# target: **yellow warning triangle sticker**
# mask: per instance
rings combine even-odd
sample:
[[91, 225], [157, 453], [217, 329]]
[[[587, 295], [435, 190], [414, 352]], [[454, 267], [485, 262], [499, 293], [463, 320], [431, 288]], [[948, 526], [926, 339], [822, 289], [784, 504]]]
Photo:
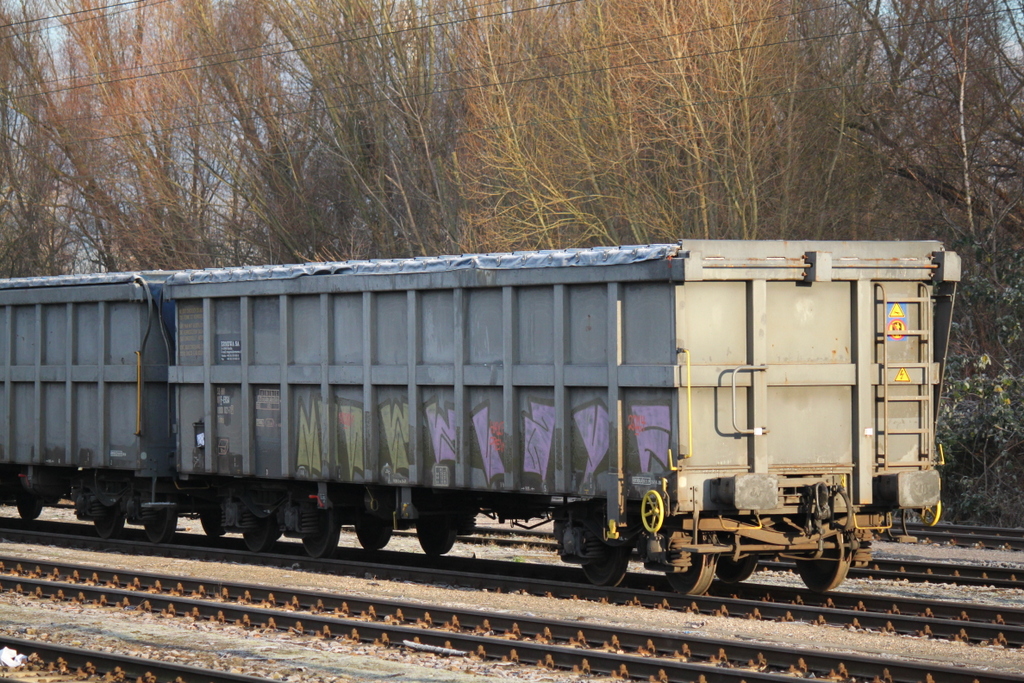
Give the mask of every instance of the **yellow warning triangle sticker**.
[[905, 317], [906, 315], [899, 303], [893, 303], [891, 307], [889, 312], [888, 317], [892, 318], [901, 317]]
[[906, 369], [901, 367], [895, 378], [894, 382], [911, 382], [911, 379]]

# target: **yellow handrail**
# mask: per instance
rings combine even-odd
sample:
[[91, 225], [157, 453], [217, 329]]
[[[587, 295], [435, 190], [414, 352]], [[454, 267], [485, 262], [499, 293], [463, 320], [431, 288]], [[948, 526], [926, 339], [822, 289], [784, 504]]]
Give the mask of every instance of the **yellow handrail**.
[[746, 529], [759, 530], [764, 528], [763, 523], [759, 515], [755, 513], [755, 516], [757, 520], [757, 526], [747, 524], [745, 527], [743, 522], [736, 520], [737, 526], [733, 529], [726, 528], [724, 523], [728, 519], [724, 517], [720, 518], [724, 531], [734, 532]]
[[142, 388], [143, 384], [142, 359], [140, 351], [135, 351], [136, 359], [137, 383], [136, 399], [137, 403], [135, 436], [140, 436], [142, 432], [142, 425], [141, 421], [142, 409]]
[[893, 519], [891, 513], [886, 513], [886, 517], [888, 520], [888, 524], [880, 526], [867, 526], [863, 527], [859, 525], [855, 514], [853, 514], [854, 529], [857, 530], [883, 531], [887, 531], [893, 527]]
[[692, 401], [692, 392], [691, 369], [690, 353], [688, 349], [683, 349], [681, 353], [684, 353], [686, 358], [687, 402], [687, 437], [688, 439], [687, 452], [684, 457], [689, 458], [693, 456]]

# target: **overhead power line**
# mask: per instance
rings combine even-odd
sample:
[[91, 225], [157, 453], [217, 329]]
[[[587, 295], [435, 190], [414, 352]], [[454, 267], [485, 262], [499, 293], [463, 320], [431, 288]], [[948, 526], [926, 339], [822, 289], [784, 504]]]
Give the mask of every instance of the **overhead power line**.
[[[127, 1], [97, 7], [87, 8], [61, 13], [30, 18], [5, 24], [0, 24], [0, 31], [21, 26], [25, 26], [75, 17], [75, 21], [61, 22], [62, 26], [66, 27], [102, 18], [108, 18], [126, 13], [132, 5], [144, 5], [148, 7], [168, 3], [172, 0], [125, 0]], [[12, 39], [45, 32], [51, 30], [52, 26], [41, 26], [28, 31], [13, 32], [9, 35], [0, 34], [0, 39]], [[120, 11], [108, 13], [104, 13], [104, 10], [120, 9]]]
[[[252, 46], [143, 65], [126, 67], [72, 77], [63, 77], [41, 82], [42, 86], [71, 80], [82, 81], [65, 87], [22, 94], [18, 98], [51, 94], [150, 77], [171, 74], [239, 63], [264, 58], [275, 57], [323, 48], [382, 38], [389, 38], [408, 32], [455, 26], [464, 23], [530, 11], [545, 10], [579, 3], [586, 0], [553, 0], [550, 4], [475, 16], [465, 19], [451, 20], [399, 28], [391, 31], [380, 31], [385, 23], [375, 24], [370, 28], [377, 33], [369, 33], [346, 38], [339, 38], [304, 46], [294, 46], [284, 49], [273, 49], [292, 44], [289, 40], [276, 41], [257, 46]], [[183, 63], [188, 65], [172, 69], [152, 71], [140, 75], [118, 76], [104, 80], [88, 80], [92, 78], [109, 76], [128, 71], [140, 71], [144, 69], [166, 67]], [[486, 7], [502, 4], [503, 0], [490, 0], [481, 4], [460, 8], [459, 12], [471, 12]], [[428, 19], [453, 14], [451, 12], [428, 15], [422, 18]], [[259, 54], [234, 57], [217, 61], [220, 57], [229, 57], [258, 51]], [[319, 34], [311, 38], [326, 38], [329, 34]], [[171, 0], [158, 0], [165, 3]]]
[[[240, 122], [256, 122], [328, 110], [352, 113], [360, 107], [388, 102], [394, 103], [427, 97], [447, 95], [493, 87], [511, 87], [528, 83], [615, 71], [708, 57], [719, 57], [739, 52], [861, 35], [876, 32], [875, 26], [861, 29], [767, 42], [734, 48], [679, 55], [656, 59], [513, 79], [491, 83], [476, 84], [436, 90], [405, 96], [390, 96], [360, 101], [353, 107], [314, 106], [287, 110], [268, 116], [234, 116], [230, 118], [190, 123], [162, 128], [151, 128], [148, 132], [152, 134], [170, 133], [204, 127], [212, 127], [236, 124]], [[687, 106], [700, 107], [753, 99], [885, 84], [892, 81], [884, 79], [834, 86], [826, 86], [816, 90], [788, 90], [741, 98], [718, 99], [690, 102]], [[906, 29], [926, 25], [999, 14], [1009, 10], [1002, 9], [956, 16], [902, 23], [894, 23], [881, 28], [885, 30]], [[122, 139], [139, 135], [138, 131], [86, 139], [82, 142], [96, 142]], [[599, 114], [570, 118], [565, 120], [583, 120], [622, 116], [624, 112], [604, 112]], [[133, 112], [129, 115], [164, 112], [165, 110], [146, 110]], [[993, 70], [993, 68], [970, 70], [970, 73], [980, 73]], [[511, 126], [497, 126], [485, 130], [502, 130]], [[461, 131], [465, 133], [479, 132], [485, 129]], [[910, 76], [909, 81], [923, 76]], [[312, 91], [302, 91], [307, 95]]]
[[[503, 68], [543, 60], [583, 55], [590, 52], [625, 47], [637, 47], [647, 43], [702, 34], [714, 31], [741, 27], [757, 23], [764, 23], [794, 18], [803, 15], [834, 8], [845, 4], [841, 1], [827, 6], [822, 6], [775, 15], [768, 17], [712, 26], [631, 40], [618, 41], [572, 50], [534, 55], [526, 58], [482, 65], [470, 68], [433, 72], [429, 75], [433, 78], [442, 78], [455, 75], [464, 75], [480, 69]], [[140, 114], [154, 114], [197, 109], [195, 105], [154, 108], [121, 113], [107, 113], [61, 119], [62, 123], [83, 120], [102, 120], [110, 118], [136, 116]], [[311, 95], [336, 91], [340, 89], [379, 88], [384, 84], [377, 79], [346, 84], [342, 86], [314, 88], [289, 91], [289, 95]], [[418, 97], [455, 91], [439, 90], [415, 95]], [[214, 66], [243, 61], [248, 58], [226, 62], [217, 62], [206, 66]], [[80, 85], [79, 88], [105, 84], [110, 82], [98, 82]], [[221, 103], [200, 104], [198, 108], [217, 107]], [[407, 83], [417, 77], [399, 78], [398, 82]], [[152, 75], [166, 75], [180, 72], [176, 70]], [[365, 103], [375, 103], [381, 100], [372, 100]]]

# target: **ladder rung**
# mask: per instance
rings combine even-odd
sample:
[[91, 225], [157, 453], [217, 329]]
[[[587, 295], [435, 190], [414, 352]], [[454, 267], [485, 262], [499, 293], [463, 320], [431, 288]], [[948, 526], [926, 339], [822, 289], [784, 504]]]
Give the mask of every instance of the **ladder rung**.
[[[890, 396], [887, 398], [887, 402], [930, 402], [932, 398], [931, 396], [919, 395], [921, 396]], [[925, 386], [923, 385], [910, 385], [913, 386]], [[897, 385], [888, 385], [891, 386], [899, 386]]]
[[892, 304], [897, 303], [931, 303], [932, 299], [931, 297], [908, 297], [895, 300], [884, 301], [884, 305], [888, 307]]
[[[930, 330], [901, 330], [895, 334], [892, 332], [886, 330], [878, 333], [878, 334], [887, 336], [917, 336], [923, 339], [927, 338], [930, 334]], [[903, 340], [892, 340], [893, 344]]]
[[926, 435], [931, 433], [931, 430], [926, 428], [920, 428], [922, 429], [908, 430], [889, 430], [887, 433], [888, 436], [901, 435]]

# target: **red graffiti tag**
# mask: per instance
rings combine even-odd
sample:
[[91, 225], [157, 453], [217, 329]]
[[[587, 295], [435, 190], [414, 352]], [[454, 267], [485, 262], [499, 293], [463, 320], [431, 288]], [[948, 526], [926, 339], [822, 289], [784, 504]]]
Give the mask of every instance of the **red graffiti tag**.
[[630, 414], [628, 417], [628, 423], [627, 428], [635, 435], [647, 429], [647, 421], [645, 416], [634, 414]]
[[503, 450], [504, 443], [503, 439], [504, 433], [504, 422], [494, 422], [489, 425], [490, 435], [489, 442], [491, 446], [496, 452], [501, 453]]

